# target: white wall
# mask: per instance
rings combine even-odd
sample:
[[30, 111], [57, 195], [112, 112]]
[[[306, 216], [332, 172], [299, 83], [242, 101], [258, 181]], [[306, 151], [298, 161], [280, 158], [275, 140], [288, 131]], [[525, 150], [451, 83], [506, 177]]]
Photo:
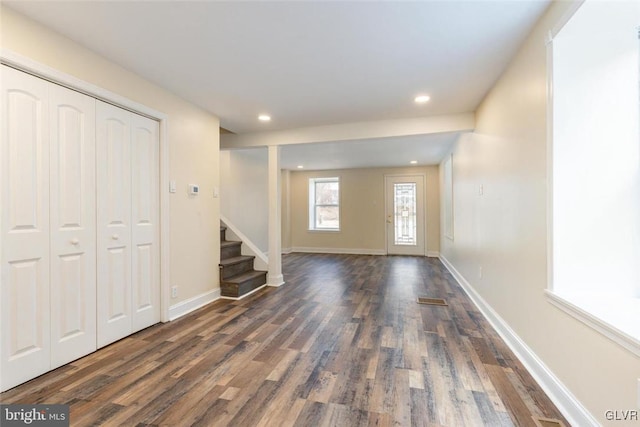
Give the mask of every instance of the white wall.
[[[549, 303], [544, 292], [547, 286], [547, 241], [546, 200], [547, 196], [546, 131], [547, 99], [546, 38], [549, 31], [571, 7], [571, 2], [554, 2], [523, 45], [510, 65], [480, 106], [476, 114], [476, 133], [462, 136], [453, 152], [454, 241], [441, 237], [441, 253], [464, 277], [479, 294], [590, 412], [603, 425], [624, 425], [619, 422], [605, 420], [605, 411], [611, 409], [638, 409], [637, 380], [640, 376], [640, 360], [634, 355]], [[479, 267], [483, 267], [483, 277], [479, 278]], [[484, 195], [479, 194], [479, 186], [483, 185]], [[607, 248], [594, 248], [606, 253]]]
[[264, 253], [268, 252], [268, 153], [266, 148], [220, 151], [221, 193], [221, 213], [256, 246]]
[[[218, 265], [220, 253], [218, 225], [219, 219], [219, 200], [213, 198], [213, 188], [219, 186], [218, 164], [219, 142], [219, 121], [216, 117], [62, 36], [0, 4], [0, 39], [2, 47], [58, 70], [105, 89], [168, 115], [168, 131], [170, 166], [170, 179], [176, 180], [178, 192], [170, 196], [170, 283], [178, 287], [178, 297], [171, 300], [170, 305], [219, 289]], [[187, 196], [187, 186], [191, 183], [200, 185], [201, 195], [196, 198]]]

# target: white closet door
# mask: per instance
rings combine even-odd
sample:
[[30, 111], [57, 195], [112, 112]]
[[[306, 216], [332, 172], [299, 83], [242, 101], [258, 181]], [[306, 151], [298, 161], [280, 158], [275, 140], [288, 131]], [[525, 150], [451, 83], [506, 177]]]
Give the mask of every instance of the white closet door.
[[132, 113], [132, 246], [132, 282], [133, 332], [143, 329], [160, 321], [159, 248], [159, 127], [158, 122]]
[[2, 125], [0, 147], [1, 223], [0, 244], [1, 248], [0, 323], [2, 327], [1, 347], [0, 386], [3, 391], [47, 371], [50, 366], [50, 337], [49, 318], [50, 314], [49, 271], [49, 155], [48, 114], [48, 82], [2, 65], [1, 78]]
[[130, 334], [132, 330], [131, 277], [131, 121], [129, 112], [100, 101], [96, 101], [97, 131], [97, 227], [97, 323], [97, 342], [99, 348]]
[[51, 369], [55, 368], [96, 350], [96, 264], [95, 129], [95, 99], [51, 83], [50, 88], [50, 177], [51, 277]]

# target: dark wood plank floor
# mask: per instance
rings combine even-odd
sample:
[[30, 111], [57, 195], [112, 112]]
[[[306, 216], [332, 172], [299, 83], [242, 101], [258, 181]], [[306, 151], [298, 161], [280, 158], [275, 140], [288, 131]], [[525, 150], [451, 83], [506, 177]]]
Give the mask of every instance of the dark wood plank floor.
[[[566, 421], [436, 258], [291, 254], [283, 257], [286, 284], [278, 289], [269, 288], [240, 301], [218, 301], [174, 322], [156, 325], [0, 395], [2, 403], [69, 403], [72, 425], [77, 426], [365, 426], [535, 426], [534, 416]], [[446, 299], [448, 306], [417, 305], [418, 295]]]

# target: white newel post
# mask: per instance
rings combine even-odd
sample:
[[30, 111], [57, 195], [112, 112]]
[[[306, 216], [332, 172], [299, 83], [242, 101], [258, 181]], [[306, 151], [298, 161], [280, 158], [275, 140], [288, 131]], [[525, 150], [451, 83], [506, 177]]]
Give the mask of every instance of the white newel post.
[[281, 187], [280, 150], [280, 146], [268, 146], [268, 197], [269, 201], [268, 230], [269, 245], [267, 285], [276, 287], [284, 284], [282, 272], [281, 249]]

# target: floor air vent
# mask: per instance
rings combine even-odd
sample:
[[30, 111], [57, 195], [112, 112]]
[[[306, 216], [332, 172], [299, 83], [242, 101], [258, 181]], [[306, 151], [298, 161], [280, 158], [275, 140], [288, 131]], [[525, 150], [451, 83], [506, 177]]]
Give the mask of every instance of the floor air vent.
[[446, 306], [448, 305], [444, 299], [436, 298], [418, 297], [417, 301], [419, 305], [420, 304], [433, 305]]
[[539, 427], [566, 427], [564, 423], [559, 420], [555, 419], [541, 418], [537, 417], [533, 417], [536, 425]]

